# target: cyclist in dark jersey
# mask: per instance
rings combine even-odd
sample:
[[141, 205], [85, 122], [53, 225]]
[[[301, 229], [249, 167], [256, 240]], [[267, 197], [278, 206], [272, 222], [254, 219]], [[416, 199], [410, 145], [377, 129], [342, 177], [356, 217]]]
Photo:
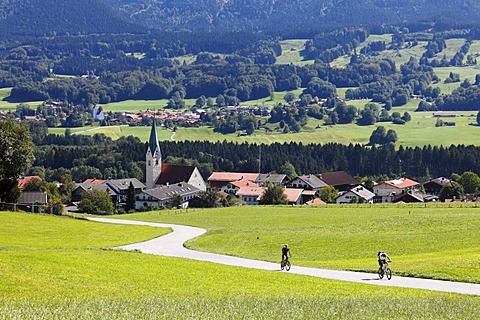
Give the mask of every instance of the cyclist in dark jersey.
[[291, 255], [290, 254], [290, 249], [288, 248], [288, 244], [285, 244], [282, 248], [282, 261], [288, 261], [288, 259]]
[[378, 254], [378, 262], [381, 269], [385, 263], [386, 264], [388, 258], [388, 262], [391, 262], [391, 260], [387, 253], [382, 251], [379, 251]]

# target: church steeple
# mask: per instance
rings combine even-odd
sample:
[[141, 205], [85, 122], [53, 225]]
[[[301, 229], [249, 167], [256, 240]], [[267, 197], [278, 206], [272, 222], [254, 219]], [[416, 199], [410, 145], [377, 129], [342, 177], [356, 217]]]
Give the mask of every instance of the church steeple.
[[156, 187], [156, 182], [161, 174], [162, 168], [162, 157], [158, 139], [156, 124], [156, 120], [154, 116], [149, 141], [149, 143], [146, 154], [146, 185], [147, 189], [151, 189]]

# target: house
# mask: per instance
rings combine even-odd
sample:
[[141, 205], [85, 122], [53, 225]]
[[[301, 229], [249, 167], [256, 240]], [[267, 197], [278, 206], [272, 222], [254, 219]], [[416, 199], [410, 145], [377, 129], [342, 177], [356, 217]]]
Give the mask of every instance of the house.
[[24, 191], [22, 192], [21, 192], [19, 197], [17, 201], [17, 204], [28, 205], [39, 204], [46, 205], [48, 202], [47, 192], [30, 192]]
[[161, 172], [156, 182], [156, 186], [164, 185], [175, 184], [183, 182], [187, 183], [203, 191], [206, 191], [206, 184], [198, 169], [195, 166], [181, 165], [162, 163]]
[[284, 188], [284, 194], [285, 194], [289, 204], [295, 205], [299, 205], [303, 203], [302, 200], [302, 195], [303, 189], [293, 188]]
[[266, 188], [262, 187], [258, 187], [244, 186], [246, 187], [242, 187], [237, 191], [236, 196], [247, 204], [250, 205], [258, 205], [262, 196], [264, 193]]
[[230, 172], [213, 172], [207, 180], [209, 184], [211, 189], [219, 191], [229, 183], [234, 181], [247, 180], [253, 182], [256, 180], [259, 175], [258, 173], [252, 173]]
[[425, 202], [426, 200], [424, 199], [425, 195], [419, 191], [417, 190], [409, 190], [406, 192], [401, 194], [394, 198], [392, 202], [399, 203], [399, 202], [404, 203], [414, 203]]
[[236, 181], [233, 181], [228, 183], [226, 186], [222, 187], [220, 191], [225, 193], [228, 194], [236, 194], [240, 188], [245, 187], [259, 187], [259, 185], [249, 180], [240, 180]]
[[307, 205], [326, 205], [326, 203], [322, 200], [319, 198], [315, 198], [305, 203]]
[[351, 189], [351, 188], [360, 184], [361, 183], [344, 171], [337, 171], [333, 172], [325, 172], [316, 176], [328, 185], [335, 187], [339, 191], [347, 191]]
[[375, 194], [364, 187], [365, 186], [360, 185], [343, 192], [342, 192], [340, 196], [336, 199], [336, 203], [338, 204], [357, 203], [373, 203], [373, 200], [375, 196]]
[[16, 204], [16, 208], [27, 211], [36, 212], [44, 212], [45, 209], [48, 202], [47, 192], [36, 192], [22, 191], [18, 199]]
[[116, 195], [116, 203], [118, 204], [127, 202], [126, 201], [129, 187], [131, 182], [133, 186], [135, 194], [140, 193], [146, 186], [136, 178], [128, 178], [124, 179], [116, 179], [108, 180], [104, 183], [111, 188]]
[[33, 180], [36, 179], [40, 181], [44, 181], [43, 180], [40, 176], [36, 176], [37, 175], [33, 176], [25, 176], [19, 179], [18, 180], [18, 188], [21, 190], [23, 190], [26, 184], [27, 184]]
[[375, 185], [373, 188], [373, 192], [375, 196], [374, 202], [387, 203], [393, 202], [398, 198], [409, 191], [419, 191], [420, 187], [419, 183], [413, 180], [406, 178], [401, 178], [383, 182], [383, 183]]
[[279, 185], [283, 186], [287, 184], [289, 180], [288, 176], [284, 174], [275, 174], [270, 173], [266, 174], [258, 174], [258, 175], [254, 182], [259, 185], [263, 185], [268, 182], [272, 183], [275, 185]]
[[426, 181], [423, 185], [424, 189], [427, 194], [438, 195], [443, 187], [447, 184], [452, 180], [443, 177], [439, 177], [439, 178], [432, 179], [427, 182]]
[[324, 181], [320, 180], [317, 176], [314, 175], [303, 175], [295, 178], [288, 183], [287, 182], [287, 187], [290, 188], [299, 188], [307, 190], [311, 190], [315, 192], [328, 185]]
[[[81, 199], [83, 193], [89, 190], [93, 189], [103, 191], [108, 193], [112, 199], [113, 204], [114, 203], [119, 203], [118, 195], [117, 194], [108, 184], [104, 183], [96, 183], [96, 180], [95, 182], [86, 182], [78, 183], [76, 188], [72, 191], [71, 200], [74, 203], [79, 202]], [[89, 180], [91, 181], [91, 179], [88, 179], [85, 181]]]
[[162, 163], [162, 155], [159, 143], [155, 118], [152, 122], [152, 126], [148, 145], [146, 153], [146, 189], [153, 189], [163, 185], [171, 185], [181, 183], [187, 183], [202, 191], [206, 191], [206, 184], [198, 169], [194, 166], [178, 165]]
[[165, 207], [170, 203], [171, 199], [175, 196], [180, 196], [182, 200], [182, 208], [187, 208], [190, 201], [198, 196], [198, 194], [201, 190], [187, 183], [180, 183], [169, 185], [163, 185], [152, 189], [148, 189], [141, 192], [137, 195], [136, 200], [135, 208], [139, 210], [143, 208], [151, 208], [155, 209]]

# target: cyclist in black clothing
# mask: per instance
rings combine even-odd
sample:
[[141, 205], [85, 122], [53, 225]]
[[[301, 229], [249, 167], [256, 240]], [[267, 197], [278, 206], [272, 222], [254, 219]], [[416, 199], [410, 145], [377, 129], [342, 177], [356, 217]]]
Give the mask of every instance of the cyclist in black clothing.
[[288, 259], [291, 255], [290, 253], [290, 249], [288, 248], [288, 244], [285, 244], [282, 248], [282, 261], [288, 261]]

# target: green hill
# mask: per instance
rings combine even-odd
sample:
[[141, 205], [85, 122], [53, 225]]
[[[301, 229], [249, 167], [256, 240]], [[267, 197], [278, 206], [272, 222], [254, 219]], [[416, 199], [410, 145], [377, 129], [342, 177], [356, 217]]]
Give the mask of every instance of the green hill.
[[77, 0], [73, 1], [53, 0], [0, 0], [0, 32], [4, 35], [25, 35], [32, 36], [62, 34], [118, 33], [141, 31], [141, 28], [137, 27], [117, 11], [100, 0]]

